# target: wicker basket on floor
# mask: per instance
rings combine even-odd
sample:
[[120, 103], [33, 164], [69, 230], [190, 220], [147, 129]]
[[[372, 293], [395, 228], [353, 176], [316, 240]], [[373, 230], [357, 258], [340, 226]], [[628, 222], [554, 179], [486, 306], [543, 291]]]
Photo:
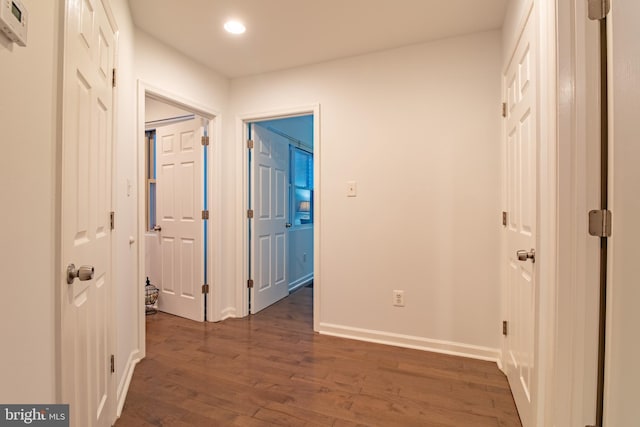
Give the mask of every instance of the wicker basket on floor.
[[145, 312], [148, 316], [148, 314], [155, 314], [157, 311], [155, 305], [158, 299], [159, 292], [158, 288], [151, 284], [148, 276], [146, 280], [145, 291]]

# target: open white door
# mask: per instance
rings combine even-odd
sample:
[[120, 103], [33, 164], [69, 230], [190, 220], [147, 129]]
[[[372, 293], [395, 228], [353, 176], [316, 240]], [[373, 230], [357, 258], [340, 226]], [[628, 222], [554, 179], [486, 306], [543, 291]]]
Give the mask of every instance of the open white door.
[[536, 245], [537, 204], [536, 189], [537, 174], [536, 95], [537, 88], [536, 73], [536, 53], [534, 17], [530, 14], [503, 78], [507, 107], [507, 116], [505, 120], [507, 200], [507, 226], [506, 230], [507, 264], [507, 311], [508, 331], [503, 362], [519, 413], [524, 427], [532, 426], [533, 414], [532, 382], [535, 376], [535, 330], [537, 306], [537, 282], [534, 256]]
[[198, 321], [204, 321], [204, 300], [202, 290], [204, 282], [204, 247], [203, 240], [204, 230], [202, 212], [204, 204], [203, 187], [203, 149], [201, 142], [203, 127], [200, 119], [196, 119], [158, 128], [156, 132], [156, 151], [157, 224], [160, 228], [160, 281], [156, 285], [160, 290], [158, 301], [159, 310], [175, 315]]
[[640, 406], [638, 402], [638, 386], [640, 382], [640, 341], [637, 336], [640, 323], [640, 264], [638, 260], [640, 236], [640, 70], [640, 45], [639, 41], [640, 3], [636, 0], [621, 0], [612, 2], [608, 22], [610, 26], [609, 73], [610, 174], [609, 208], [612, 212], [612, 225], [609, 243], [609, 266], [608, 287], [605, 388], [604, 399], [604, 426], [619, 427], [640, 425]]
[[112, 128], [113, 106], [112, 72], [115, 52], [115, 26], [110, 20], [100, 0], [84, 0], [66, 3], [64, 54], [62, 148], [62, 212], [61, 325], [61, 360], [62, 402], [70, 404], [71, 426], [111, 426], [114, 417], [115, 383], [111, 368], [111, 359], [114, 348], [114, 325], [112, 311], [112, 275], [111, 256], [112, 234], [110, 223], [112, 167]]
[[251, 293], [251, 313], [254, 314], [288, 295], [287, 234], [289, 163], [288, 143], [281, 140], [279, 136], [258, 125], [253, 125], [254, 148], [252, 152], [251, 178], [252, 184], [252, 205], [254, 212], [251, 235], [251, 271], [254, 283]]

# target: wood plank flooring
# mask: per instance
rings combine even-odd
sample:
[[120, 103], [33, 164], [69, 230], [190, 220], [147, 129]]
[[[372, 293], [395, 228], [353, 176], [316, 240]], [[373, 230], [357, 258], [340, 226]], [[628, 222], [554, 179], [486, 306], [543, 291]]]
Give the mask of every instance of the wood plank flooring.
[[522, 427], [505, 377], [497, 368], [495, 363], [318, 335], [312, 332], [312, 288], [303, 288], [282, 301], [247, 319], [231, 319], [218, 323], [199, 323], [162, 313], [147, 316], [147, 357], [136, 367], [122, 415], [115, 427], [142, 426], [396, 426]]

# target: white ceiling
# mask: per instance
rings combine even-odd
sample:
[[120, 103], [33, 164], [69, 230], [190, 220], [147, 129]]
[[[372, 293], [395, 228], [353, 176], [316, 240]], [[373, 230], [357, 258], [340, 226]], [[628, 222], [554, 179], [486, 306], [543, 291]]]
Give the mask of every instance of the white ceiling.
[[[501, 28], [506, 6], [508, 0], [179, 0], [129, 0], [135, 25], [161, 41], [227, 77], [231, 78], [284, 69], [449, 37]], [[242, 36], [227, 35], [222, 26], [231, 17], [243, 21], [248, 31]]]

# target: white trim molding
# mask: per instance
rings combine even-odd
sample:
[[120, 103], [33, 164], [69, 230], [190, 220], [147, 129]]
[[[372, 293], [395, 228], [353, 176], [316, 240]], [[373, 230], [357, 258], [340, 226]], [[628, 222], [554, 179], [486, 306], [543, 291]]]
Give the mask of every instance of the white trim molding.
[[134, 373], [135, 367], [142, 359], [139, 351], [135, 349], [130, 355], [125, 366], [125, 373], [122, 377], [117, 390], [117, 402], [116, 417], [118, 418], [121, 416], [130, 384]]
[[289, 292], [291, 293], [309, 284], [313, 281], [314, 277], [314, 273], [312, 272], [294, 281], [289, 284]]
[[470, 358], [498, 363], [501, 353], [500, 349], [474, 345], [407, 335], [340, 325], [327, 323], [320, 323], [320, 327], [318, 331], [320, 334], [374, 343], [439, 353]]
[[237, 316], [237, 311], [235, 307], [227, 307], [223, 309], [222, 309], [220, 313], [220, 321], [227, 320], [225, 319], [232, 318], [236, 318]]
[[599, 275], [598, 269], [599, 239], [587, 235], [587, 212], [599, 205], [599, 174], [593, 172], [599, 169], [599, 56], [598, 23], [587, 20], [586, 1], [573, 0], [557, 5], [558, 90], [557, 203], [557, 268], [556, 327], [553, 332], [554, 352], [552, 372], [553, 378], [547, 388], [549, 426], [581, 426], [595, 424], [595, 414], [597, 374], [597, 322]]

